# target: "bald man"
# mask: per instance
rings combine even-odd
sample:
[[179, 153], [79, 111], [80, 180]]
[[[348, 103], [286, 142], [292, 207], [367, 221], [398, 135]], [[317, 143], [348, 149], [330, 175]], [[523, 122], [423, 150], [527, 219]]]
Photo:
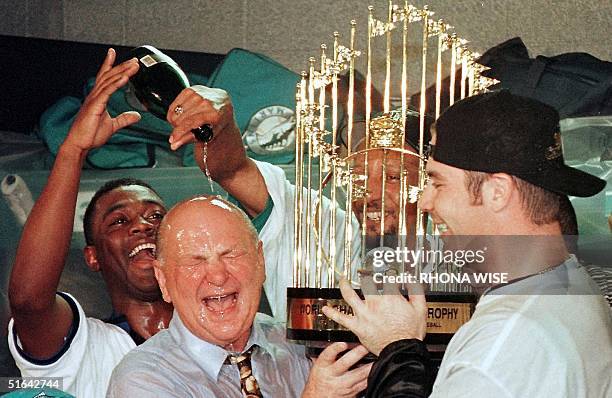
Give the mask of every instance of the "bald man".
[[369, 366], [348, 370], [368, 352], [360, 345], [336, 360], [336, 356], [347, 348], [345, 343], [331, 345], [313, 364], [304, 356], [304, 347], [286, 342], [284, 326], [265, 314], [257, 314], [262, 286], [265, 279], [265, 265], [261, 241], [245, 213], [225, 200], [214, 196], [201, 196], [181, 202], [168, 213], [160, 226], [157, 245], [158, 257], [155, 263], [155, 271], [164, 299], [174, 305], [175, 313], [169, 327], [127, 355], [113, 372], [107, 396], [112, 397], [138, 396], [175, 397], [240, 397], [244, 396], [291, 397], [353, 396], [365, 388]]

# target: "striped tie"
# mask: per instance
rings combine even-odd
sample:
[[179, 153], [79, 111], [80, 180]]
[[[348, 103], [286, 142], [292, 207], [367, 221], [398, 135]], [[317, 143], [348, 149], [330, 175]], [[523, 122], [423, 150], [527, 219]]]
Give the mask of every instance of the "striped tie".
[[225, 363], [236, 364], [238, 367], [240, 375], [241, 389], [245, 398], [262, 398], [262, 395], [255, 377], [252, 373], [251, 360], [251, 355], [255, 346], [252, 346], [250, 349], [241, 354], [236, 356], [232, 355], [229, 355]]

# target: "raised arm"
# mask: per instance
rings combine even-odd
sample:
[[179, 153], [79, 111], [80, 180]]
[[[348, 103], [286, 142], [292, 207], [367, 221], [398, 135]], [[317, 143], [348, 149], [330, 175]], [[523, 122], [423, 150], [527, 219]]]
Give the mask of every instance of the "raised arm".
[[[223, 90], [210, 88], [203, 86], [193, 86], [182, 91], [169, 108], [167, 118], [174, 128], [170, 138], [171, 149], [177, 149], [184, 144], [195, 142], [195, 158], [201, 169], [205, 171], [207, 167], [212, 179], [242, 204], [250, 216], [255, 216], [264, 210], [268, 197], [268, 191], [263, 178], [254, 162], [247, 157], [239, 129], [235, 122], [232, 104], [228, 94]], [[196, 141], [190, 130], [206, 123], [213, 127], [214, 137], [207, 145]], [[178, 105], [183, 112], [174, 112]], [[206, 145], [206, 165], [203, 160], [204, 155]]]
[[114, 67], [115, 51], [110, 49], [96, 77], [95, 86], [84, 102], [66, 138], [59, 151], [46, 185], [30, 214], [23, 230], [9, 282], [9, 299], [16, 332], [26, 353], [35, 358], [41, 359], [51, 357], [59, 351], [70, 328], [73, 319], [72, 312], [67, 302], [56, 294], [57, 289], [70, 245], [76, 201], [83, 162], [89, 150], [104, 144], [115, 131], [139, 120], [141, 116], [135, 112], [127, 112], [112, 119], [106, 110], [106, 105], [111, 94], [126, 83], [138, 69], [136, 60], [130, 60]]

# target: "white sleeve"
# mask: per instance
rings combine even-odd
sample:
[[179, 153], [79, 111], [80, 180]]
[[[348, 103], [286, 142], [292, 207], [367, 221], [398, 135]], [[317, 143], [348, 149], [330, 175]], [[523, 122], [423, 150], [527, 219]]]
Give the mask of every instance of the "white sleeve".
[[74, 325], [63, 348], [49, 360], [37, 360], [29, 357], [23, 351], [18, 337], [14, 332], [12, 318], [9, 323], [8, 330], [8, 342], [10, 351], [23, 377], [57, 377], [62, 378], [63, 390], [76, 396], [84, 396], [99, 397], [104, 395], [112, 370], [125, 354], [135, 347], [135, 343], [125, 331], [114, 325], [107, 324], [97, 319], [87, 318], [81, 306], [75, 298], [63, 292], [62, 295], [73, 309]]
[[60, 351], [51, 358], [44, 360], [38, 360], [30, 357], [23, 351], [19, 338], [14, 331], [14, 320], [11, 319], [8, 326], [8, 340], [9, 348], [17, 366], [20, 370], [23, 377], [62, 377], [64, 380], [64, 390], [67, 384], [72, 384], [74, 376], [81, 366], [88, 342], [88, 327], [85, 314], [82, 308], [75, 298], [67, 294], [61, 296], [68, 302], [73, 312], [73, 324], [64, 344]]
[[[274, 317], [284, 322], [286, 317], [286, 288], [292, 285], [294, 254], [294, 208], [295, 186], [288, 181], [283, 170], [276, 166], [264, 162], [254, 161], [263, 177], [269, 194], [274, 204], [270, 215], [259, 236], [263, 243], [266, 266], [266, 279], [264, 286]], [[361, 265], [359, 260], [361, 243], [358, 221], [352, 216], [352, 276], [356, 275], [355, 270]], [[342, 249], [344, 240], [344, 213], [343, 209], [338, 209], [336, 223], [336, 264], [341, 264], [344, 254]], [[325, 255], [328, 259], [329, 245], [330, 199], [324, 198], [323, 237]], [[313, 282], [316, 274], [315, 264], [316, 250], [313, 243], [310, 252], [309, 271], [310, 279]], [[315, 234], [313, 230], [307, 230], [304, 224], [303, 234], [310, 234], [311, 242], [314, 242]], [[316, 203], [318, 191], [311, 191], [311, 203]], [[336, 279], [339, 279], [341, 270], [336, 268]], [[302, 249], [303, 259], [306, 264], [306, 250]], [[323, 272], [322, 277], [323, 284], [327, 279], [327, 275]], [[304, 188], [304, 202], [308, 191]], [[314, 213], [315, 206], [313, 204], [311, 213]]]
[[[293, 246], [288, 246], [288, 241], [294, 234], [288, 229], [286, 224], [293, 223], [293, 213], [288, 211], [287, 206], [292, 200], [291, 186], [285, 177], [284, 171], [278, 167], [264, 162], [254, 161], [263, 177], [268, 191], [273, 203], [273, 207], [271, 213], [259, 234], [260, 240], [262, 241], [265, 260], [266, 278], [264, 285], [265, 293], [268, 299], [273, 316], [280, 321], [285, 321], [286, 315], [286, 288], [291, 280], [291, 265], [293, 261]], [[291, 220], [286, 220], [287, 216], [291, 216]], [[290, 232], [291, 236], [287, 236]]]
[[462, 364], [453, 367], [448, 378], [444, 379], [443, 383], [435, 384], [430, 398], [447, 398], [460, 397], [487, 398], [491, 397], [502, 398], [512, 398], [513, 396], [496, 378], [479, 368], [466, 364]]
[[[285, 263], [289, 265], [286, 270], [291, 277], [291, 265], [293, 261], [294, 248], [295, 196], [295, 186], [288, 181], [283, 170], [276, 166], [264, 162], [254, 161], [264, 177], [268, 192], [274, 204], [273, 210], [259, 236], [265, 244], [273, 242], [276, 249], [275, 258], [281, 256]], [[353, 280], [357, 280], [355, 271], [360, 265], [361, 236], [359, 222], [353, 214], [351, 220], [351, 259]], [[336, 234], [335, 238], [336, 244], [336, 264], [342, 264], [344, 256], [345, 211], [337, 206], [335, 210], [336, 216]], [[323, 232], [322, 237], [324, 256], [329, 259], [330, 226], [331, 222], [332, 203], [329, 198], [323, 197], [323, 204], [322, 220]], [[315, 262], [316, 251], [314, 242], [317, 237], [313, 229], [307, 230], [304, 223], [303, 235], [310, 232], [311, 242], [311, 264]], [[318, 201], [318, 191], [312, 190], [310, 197], [312, 205], [311, 210], [313, 217], [312, 224], [315, 225], [316, 205]], [[307, 201], [308, 190], [303, 188], [303, 200]], [[311, 269], [311, 277], [314, 278], [315, 270], [313, 265]], [[340, 278], [340, 270], [336, 269], [336, 279]], [[303, 207], [302, 214], [307, 210]], [[302, 254], [305, 261], [306, 254]], [[326, 275], [322, 281], [327, 280]]]

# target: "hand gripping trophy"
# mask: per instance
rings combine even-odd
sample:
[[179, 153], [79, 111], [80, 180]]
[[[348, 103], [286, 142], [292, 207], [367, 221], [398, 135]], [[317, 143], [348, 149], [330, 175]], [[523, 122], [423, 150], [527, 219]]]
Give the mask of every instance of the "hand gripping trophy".
[[[476, 62], [478, 55], [467, 49], [467, 42], [451, 32], [452, 27], [443, 21], [433, 19], [434, 13], [426, 7], [420, 9], [406, 3], [397, 6], [390, 0], [385, 20], [376, 19], [373, 7], [369, 6], [365, 50], [357, 50], [357, 22], [350, 21], [349, 47], [340, 44], [340, 34], [334, 33], [330, 56], [326, 45], [321, 45], [320, 59], [309, 58], [309, 72], [303, 72], [296, 91], [296, 137], [295, 206], [293, 284], [288, 290], [287, 338], [304, 342], [314, 354], [330, 341], [357, 341], [356, 336], [326, 317], [320, 310], [326, 303], [350, 314], [352, 310], [342, 299], [336, 283], [342, 276], [358, 287], [364, 274], [375, 280], [407, 282], [409, 276], [461, 273], [457, 265], [438, 256], [422, 255], [439, 252], [441, 241], [435, 228], [427, 234], [426, 216], [417, 206], [418, 198], [426, 183], [425, 165], [429, 126], [445, 107], [452, 105], [454, 101], [483, 91], [498, 82], [480, 75], [486, 68]], [[459, 283], [444, 283], [434, 277], [427, 290], [429, 313], [427, 343], [435, 345], [447, 343], [454, 332], [471, 317], [475, 298], [468, 287]], [[356, 83], [356, 77], [363, 79], [357, 70], [357, 64], [365, 68], [365, 82]], [[410, 103], [409, 90], [420, 91]], [[430, 43], [437, 39], [436, 51], [430, 51]], [[338, 89], [347, 76], [347, 90]], [[433, 90], [427, 90], [428, 80], [433, 82]], [[376, 86], [382, 86], [383, 95], [379, 95]], [[426, 93], [435, 94], [428, 101]]]

